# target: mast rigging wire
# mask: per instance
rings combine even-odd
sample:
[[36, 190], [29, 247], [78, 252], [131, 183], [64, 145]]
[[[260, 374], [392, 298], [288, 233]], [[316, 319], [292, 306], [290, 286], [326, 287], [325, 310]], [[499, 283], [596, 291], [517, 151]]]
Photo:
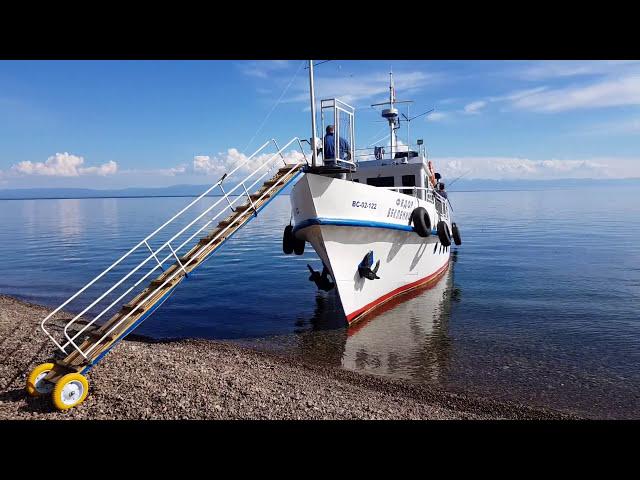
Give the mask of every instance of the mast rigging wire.
[[284, 96], [290, 87], [300, 71], [305, 62], [303, 60], [299, 66], [295, 73], [287, 85], [282, 92], [280, 96], [277, 101], [265, 117], [260, 125], [248, 143], [244, 148], [242, 152], [244, 154], [253, 141], [264, 126], [271, 115], [275, 110], [281, 102]]

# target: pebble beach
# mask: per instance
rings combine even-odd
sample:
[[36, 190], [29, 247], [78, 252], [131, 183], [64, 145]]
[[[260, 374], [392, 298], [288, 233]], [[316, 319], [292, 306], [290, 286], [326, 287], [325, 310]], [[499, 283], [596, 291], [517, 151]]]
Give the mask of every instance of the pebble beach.
[[[26, 377], [34, 367], [49, 360], [54, 349], [39, 328], [39, 322], [51, 310], [0, 294], [0, 420], [69, 419], [133, 420], [152, 419], [310, 419], [481, 420], [504, 419], [577, 419], [573, 415], [454, 392], [346, 371], [337, 367], [318, 366], [295, 359], [257, 351], [226, 342], [196, 339], [173, 341], [157, 341], [133, 335], [118, 344], [106, 358], [88, 373], [89, 395], [81, 405], [64, 412], [55, 411], [50, 398], [28, 398], [24, 389]], [[55, 319], [68, 318], [68, 314], [60, 312]]]

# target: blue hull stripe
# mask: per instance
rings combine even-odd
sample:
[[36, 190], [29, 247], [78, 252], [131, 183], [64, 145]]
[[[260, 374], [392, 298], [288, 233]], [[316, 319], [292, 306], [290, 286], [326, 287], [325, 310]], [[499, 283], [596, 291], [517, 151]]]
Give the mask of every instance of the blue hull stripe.
[[[164, 295], [146, 312], [132, 325], [106, 350], [100, 354], [97, 358], [81, 371], [82, 375], [86, 373], [94, 366], [114, 347], [157, 309], [163, 304], [182, 282], [183, 280], [187, 280], [190, 276], [186, 276]], [[296, 173], [297, 174], [284, 184], [282, 188], [258, 209], [258, 213], [263, 209], [291, 183], [303, 172]], [[190, 273], [190, 275], [201, 265], [209, 259], [212, 255], [220, 250], [226, 243], [239, 229], [236, 229], [232, 234], [228, 236], [216, 250], [196, 266]], [[243, 226], [254, 218], [256, 216], [252, 214]]]
[[[318, 225], [346, 226], [351, 227], [379, 228], [404, 231], [411, 232], [415, 231], [413, 227], [408, 225], [386, 223], [382, 222], [347, 219], [319, 218], [313, 218], [304, 221], [296, 225], [293, 230], [295, 232], [311, 226]], [[437, 236], [437, 230], [432, 229], [431, 233]]]

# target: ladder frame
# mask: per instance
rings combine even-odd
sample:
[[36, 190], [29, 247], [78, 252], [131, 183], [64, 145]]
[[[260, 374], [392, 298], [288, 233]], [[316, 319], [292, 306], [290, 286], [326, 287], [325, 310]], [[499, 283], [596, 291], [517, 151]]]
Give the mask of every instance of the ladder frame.
[[[42, 320], [40, 324], [41, 329], [60, 351], [67, 355], [71, 353], [66, 350], [70, 346], [86, 360], [90, 359], [91, 354], [97, 346], [150, 299], [161, 290], [178, 275], [187, 275], [187, 269], [193, 261], [238, 222], [244, 216], [244, 212], [236, 217], [225, 227], [221, 229], [207, 244], [200, 247], [186, 263], [182, 263], [177, 253], [195, 237], [229, 209], [235, 212], [234, 205], [246, 195], [248, 199], [247, 208], [253, 209], [255, 216], [261, 207], [256, 208], [249, 192], [274, 168], [274, 161], [280, 157], [286, 166], [291, 165], [284, 175], [262, 193], [255, 203], [259, 202], [271, 194], [289, 174], [303, 165], [303, 161], [287, 164], [282, 153], [296, 142], [308, 166], [308, 161], [299, 137], [295, 137], [280, 149], [274, 139], [266, 142], [242, 163], [236, 167], [166, 222], [155, 230], [89, 282]], [[74, 341], [92, 325], [101, 318], [159, 268], [164, 272], [163, 264], [174, 255], [180, 267], [161, 284], [142, 300], [126, 315], [122, 318], [89, 347], [84, 352]], [[63, 330], [66, 341], [61, 345], [45, 327], [46, 323], [58, 312], [79, 296], [92, 285], [140, 248], [146, 248], [150, 254], [88, 306], [66, 323]], [[218, 186], [225, 194], [156, 250], [150, 248], [149, 241], [166, 227], [174, 222]], [[71, 337], [69, 330], [81, 317], [152, 259], [158, 263], [146, 274]], [[246, 165], [268, 146], [272, 142], [276, 145], [277, 151], [240, 181], [227, 193], [223, 188], [221, 183]], [[222, 209], [175, 249], [170, 244], [213, 209], [221, 204], [223, 205]], [[168, 247], [170, 252], [160, 261], [157, 254]], [[262, 170], [265, 171], [247, 188], [246, 183]], [[229, 196], [239, 189], [243, 190], [232, 202]], [[147, 309], [154, 310], [154, 305], [150, 305]], [[226, 200], [227, 206], [221, 203]]]

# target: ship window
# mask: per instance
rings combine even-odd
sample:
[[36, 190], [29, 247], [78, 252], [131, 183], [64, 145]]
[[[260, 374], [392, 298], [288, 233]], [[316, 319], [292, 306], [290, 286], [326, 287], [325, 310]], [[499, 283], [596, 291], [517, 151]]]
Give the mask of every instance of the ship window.
[[359, 184], [360, 180], [358, 179], [353, 179], [353, 182], [358, 182]]
[[[415, 175], [403, 175], [402, 178], [402, 186], [409, 186], [411, 187], [416, 186], [415, 177]], [[413, 189], [404, 189], [403, 188], [402, 193], [411, 195], [412, 193], [413, 195]]]
[[393, 175], [388, 177], [381, 177], [367, 178], [367, 184], [370, 185], [378, 187], [393, 187], [394, 185], [394, 179]]

